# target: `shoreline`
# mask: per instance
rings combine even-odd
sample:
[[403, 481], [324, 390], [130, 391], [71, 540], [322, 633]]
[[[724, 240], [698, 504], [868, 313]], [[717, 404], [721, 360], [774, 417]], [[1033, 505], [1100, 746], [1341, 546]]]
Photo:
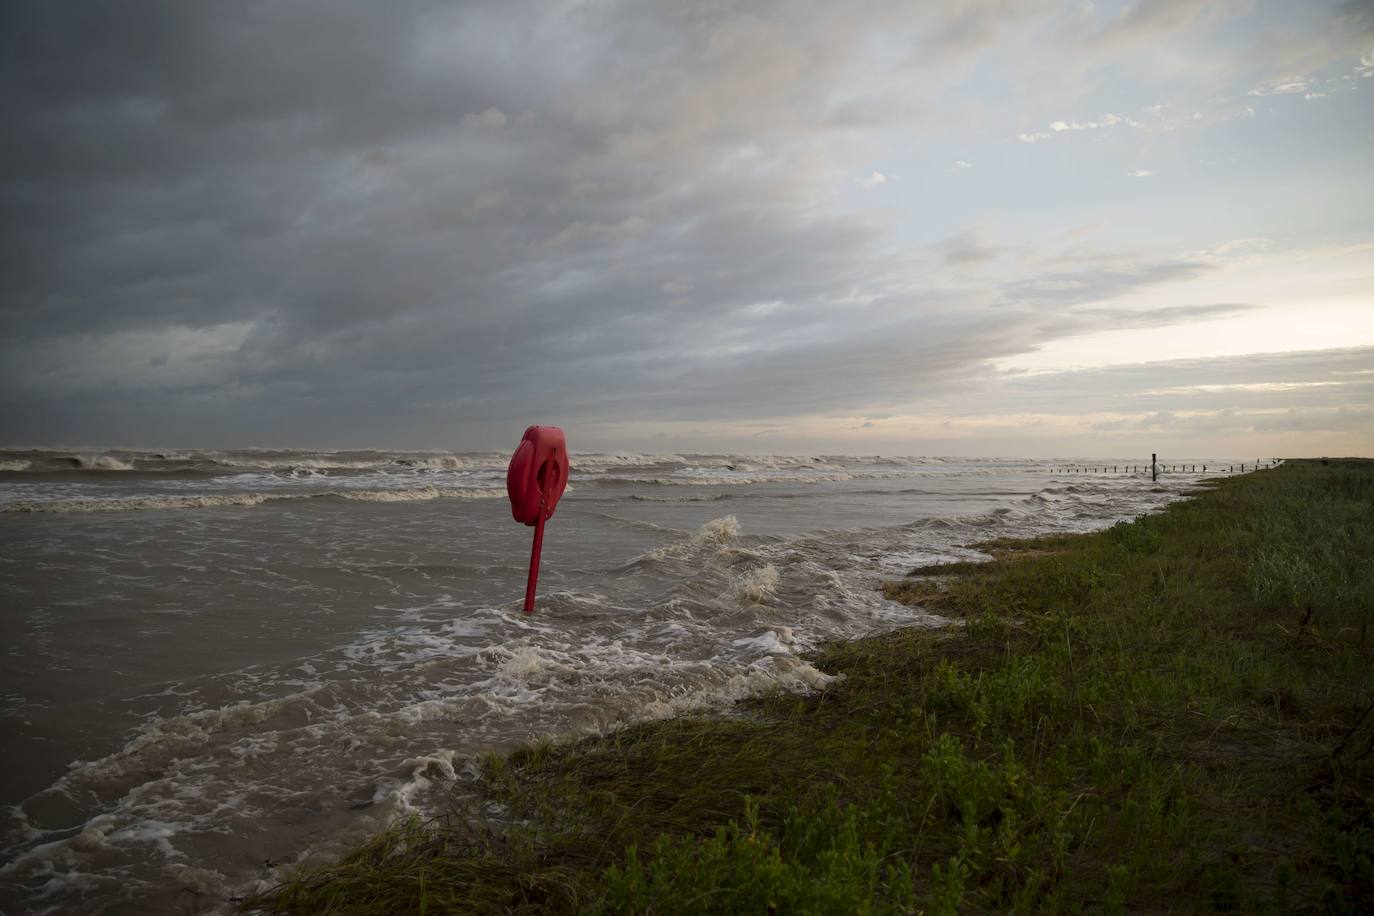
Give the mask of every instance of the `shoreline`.
[[992, 543], [994, 561], [929, 568], [884, 588], [887, 596], [966, 623], [959, 629], [897, 631], [824, 648], [812, 661], [837, 682], [810, 697], [783, 695], [737, 704], [731, 715], [686, 717], [633, 726], [605, 736], [538, 745], [484, 759], [475, 795], [434, 821], [398, 823], [332, 867], [300, 874], [244, 906], [273, 912], [566, 911], [1039, 911], [1152, 909], [1339, 910], [1374, 905], [1374, 821], [1366, 800], [1374, 795], [1371, 647], [1368, 641], [1374, 538], [1360, 521], [1374, 515], [1374, 461], [1295, 463], [1229, 480], [1157, 513], [1101, 532]]

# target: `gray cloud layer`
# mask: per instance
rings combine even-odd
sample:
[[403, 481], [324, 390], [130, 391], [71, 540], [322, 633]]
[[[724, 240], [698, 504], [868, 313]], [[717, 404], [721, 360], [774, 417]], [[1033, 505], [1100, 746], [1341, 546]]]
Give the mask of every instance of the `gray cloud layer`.
[[[730, 4], [146, 3], [6, 3], [0, 28], [0, 97], [10, 126], [0, 137], [3, 269], [0, 273], [0, 398], [14, 439], [173, 440], [450, 443], [537, 419], [709, 420], [881, 409], [986, 373], [987, 362], [1066, 335], [1218, 317], [1245, 306], [1199, 303], [1140, 313], [1103, 304], [1133, 291], [1205, 274], [1208, 262], [1143, 254], [1010, 273], [981, 286], [952, 283], [949, 271], [995, 265], [1009, 252], [965, 234], [896, 250], [873, 219], [825, 205], [825, 197], [889, 130], [934, 129], [947, 113], [905, 80], [970, 61], [1008, 28], [1053, 6], [985, 1], [960, 5]], [[1106, 45], [1198, 26], [1191, 4], [1141, 3], [1099, 38]], [[876, 65], [875, 44], [893, 37], [894, 68]]]

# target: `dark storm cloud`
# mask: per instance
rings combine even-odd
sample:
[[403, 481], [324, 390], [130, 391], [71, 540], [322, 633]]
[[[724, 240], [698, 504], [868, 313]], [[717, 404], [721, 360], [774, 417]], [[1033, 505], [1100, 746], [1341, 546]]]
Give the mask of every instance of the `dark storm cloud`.
[[[11, 393], [60, 401], [116, 388], [138, 392], [126, 405], [214, 390], [207, 408], [248, 410], [288, 397], [365, 416], [382, 406], [427, 401], [479, 419], [519, 409], [537, 392], [557, 407], [595, 406], [605, 398], [642, 410], [658, 397], [691, 402], [691, 379], [733, 340], [767, 332], [747, 311], [763, 301], [810, 309], [864, 285], [864, 251], [876, 233], [858, 222], [810, 217], [797, 206], [800, 176], [775, 168], [791, 142], [826, 125], [824, 78], [850, 66], [861, 36], [853, 29], [799, 31], [777, 19], [580, 8], [552, 16], [506, 6], [249, 4], [230, 7], [134, 3], [7, 6], [3, 78], [5, 110], [22, 129], [5, 133], [3, 328], [11, 347], [4, 378]], [[722, 155], [746, 159], [704, 182]]]
[[[1000, 296], [951, 292], [939, 270], [994, 261], [1001, 250], [963, 234], [933, 252], [893, 255], [874, 222], [817, 207], [817, 189], [841, 182], [835, 163], [870, 155], [871, 131], [937, 119], [933, 101], [866, 80], [874, 41], [899, 24], [924, 60], [953, 59], [981, 50], [1026, 6], [995, 1], [914, 11], [907, 3], [805, 6], [452, 4], [448, 3], [7, 3], [0, 15], [0, 97], [8, 127], [0, 136], [0, 358], [0, 404], [23, 439], [264, 435], [335, 441], [361, 428], [400, 436], [437, 421], [451, 429], [531, 414], [634, 418], [778, 416], [890, 404], [922, 386], [937, 387], [1057, 336], [1151, 320], [1102, 308], [1051, 314], [1047, 307], [1102, 303], [1139, 288], [1199, 275], [1205, 263], [1148, 259], [1023, 277], [1002, 283]], [[1155, 320], [1190, 320], [1214, 313], [1161, 310]]]

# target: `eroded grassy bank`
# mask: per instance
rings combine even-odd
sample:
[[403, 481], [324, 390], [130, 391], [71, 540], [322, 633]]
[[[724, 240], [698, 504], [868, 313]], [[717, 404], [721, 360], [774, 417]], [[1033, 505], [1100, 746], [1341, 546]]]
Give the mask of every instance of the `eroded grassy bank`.
[[399, 825], [333, 868], [296, 877], [254, 905], [285, 913], [526, 912], [538, 911], [739, 912], [1369, 911], [1374, 908], [1374, 651], [1367, 625], [1374, 612], [1374, 462], [1302, 462], [1224, 482], [1198, 498], [1099, 534], [999, 544], [996, 562], [925, 569], [886, 588], [889, 595], [967, 622], [943, 632], [905, 631], [827, 648], [816, 664], [845, 678], [820, 695], [757, 700], [740, 717], [676, 719], [564, 745], [542, 745], [485, 762], [479, 797], [436, 823]]

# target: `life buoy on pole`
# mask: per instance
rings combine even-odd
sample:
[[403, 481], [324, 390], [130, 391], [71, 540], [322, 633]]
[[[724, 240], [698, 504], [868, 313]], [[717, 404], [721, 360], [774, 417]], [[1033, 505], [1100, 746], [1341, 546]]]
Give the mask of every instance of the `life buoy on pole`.
[[556, 426], [532, 426], [527, 428], [508, 465], [507, 488], [514, 520], [535, 528], [524, 606], [525, 614], [533, 611], [545, 523], [554, 513], [558, 501], [567, 486], [569, 467], [564, 431]]

